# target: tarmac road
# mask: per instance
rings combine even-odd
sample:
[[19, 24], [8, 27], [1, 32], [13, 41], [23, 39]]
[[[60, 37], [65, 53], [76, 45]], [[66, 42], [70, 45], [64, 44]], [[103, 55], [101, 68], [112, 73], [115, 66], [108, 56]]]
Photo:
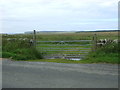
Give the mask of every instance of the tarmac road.
[[3, 88], [118, 88], [118, 65], [106, 64], [71, 64], [57, 63], [39, 62], [31, 62], [17, 61], [3, 60], [2, 63], [2, 85]]
[[0, 57], [0, 90], [2, 89], [2, 59]]

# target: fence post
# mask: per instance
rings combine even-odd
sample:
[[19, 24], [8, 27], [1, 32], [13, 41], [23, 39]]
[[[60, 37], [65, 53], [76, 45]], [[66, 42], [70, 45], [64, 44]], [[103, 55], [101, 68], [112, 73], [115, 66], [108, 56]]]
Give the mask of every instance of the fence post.
[[92, 51], [96, 51], [97, 45], [97, 36], [98, 35], [94, 34], [93, 39], [93, 46]]
[[36, 48], [36, 30], [34, 30], [33, 35], [33, 44]]

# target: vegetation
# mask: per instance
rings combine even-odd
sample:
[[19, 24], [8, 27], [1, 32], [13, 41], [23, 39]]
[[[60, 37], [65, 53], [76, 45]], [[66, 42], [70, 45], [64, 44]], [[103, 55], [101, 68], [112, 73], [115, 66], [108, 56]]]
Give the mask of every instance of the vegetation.
[[30, 44], [28, 42], [24, 41], [8, 41], [3, 39], [2, 44], [2, 49], [3, 53], [2, 51], [2, 57], [5, 58], [9, 58], [17, 60], [21, 60], [36, 59], [41, 59], [42, 57], [41, 53], [36, 50], [37, 49], [33, 47], [35, 46], [30, 46]]
[[37, 34], [37, 40], [45, 41], [58, 40], [62, 41], [63, 40], [91, 40], [92, 39], [94, 34], [97, 34], [98, 39], [106, 39], [104, 38], [109, 39], [114, 39], [118, 38], [118, 32], [117, 31], [115, 32], [85, 32], [73, 33], [75, 32], [71, 33], [60, 33], [62, 34], [58, 33], [54, 34], [50, 34], [48, 33], [44, 34], [40, 33], [42, 34]]
[[109, 63], [116, 64], [120, 64], [120, 62], [118, 58], [119, 56], [118, 57], [118, 52], [120, 52], [120, 47], [118, 50], [118, 44], [110, 44], [112, 45], [107, 45], [103, 47], [99, 48], [97, 48], [96, 52], [90, 52], [87, 57], [82, 60], [77, 61], [64, 59], [43, 59], [31, 60], [27, 60], [30, 61], [37, 62], [35, 61], [40, 62], [49, 62], [64, 63], [85, 63], [83, 64], [90, 63]]
[[[91, 48], [91, 46], [75, 46], [72, 44], [92, 44], [88, 42], [81, 43], [79, 42], [74, 43], [70, 42], [69, 43], [65, 43], [64, 46], [59, 46], [59, 44], [55, 42], [39, 42], [37, 48], [37, 50], [27, 42], [25, 41], [16, 41], [14, 42], [6, 41], [7, 38], [27, 38], [31, 39], [33, 37], [32, 34], [15, 34], [13, 35], [3, 35], [2, 42], [3, 40], [2, 48], [3, 52], [2, 53], [2, 57], [5, 58], [11, 58], [17, 60], [37, 61], [48, 62], [66, 63], [116, 63], [120, 63], [120, 62], [118, 62], [118, 52], [120, 51], [120, 47], [119, 49], [118, 44], [109, 44], [102, 47], [97, 48], [96, 52], [92, 52], [90, 51], [89, 53], [83, 60], [77, 61], [62, 59], [42, 59], [43, 54], [42, 53], [46, 54], [55, 53], [63, 53], [63, 52], [52, 51], [48, 52], [46, 48], [53, 48], [51, 47], [59, 48], [69, 48], [67, 49], [65, 50], [72, 50], [72, 49], [73, 48]], [[92, 40], [93, 36], [93, 34], [97, 34], [97, 39], [116, 39], [118, 38], [118, 32], [81, 32], [77, 33], [66, 33], [46, 34], [37, 34], [37, 40], [40, 41], [57, 41], [78, 40]], [[64, 53], [74, 53], [73, 51], [72, 52], [68, 51], [64, 51]], [[49, 46], [45, 46], [44, 44], [49, 44]], [[58, 46], [53, 46], [56, 44], [58, 44]], [[69, 44], [70, 46], [67, 45]]]
[[110, 44], [108, 44], [104, 46], [97, 48], [95, 52], [90, 52], [87, 57], [83, 60], [80, 62], [94, 63], [117, 63], [115, 64], [119, 63], [120, 65], [120, 60], [118, 59], [119, 55], [118, 55], [120, 51], [120, 47], [118, 47], [118, 44], [114, 43]]

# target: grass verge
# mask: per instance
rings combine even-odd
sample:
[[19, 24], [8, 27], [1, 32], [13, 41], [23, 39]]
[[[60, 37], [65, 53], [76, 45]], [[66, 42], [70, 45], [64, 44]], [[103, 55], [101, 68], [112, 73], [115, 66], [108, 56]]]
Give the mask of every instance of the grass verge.
[[42, 62], [48, 62], [63, 63], [85, 63], [83, 64], [92, 63], [107, 63], [116, 64], [120, 64], [120, 61], [118, 57], [119, 57], [118, 53], [120, 50], [120, 48], [118, 48], [118, 44], [108, 44], [110, 45], [106, 45], [102, 47], [97, 48], [96, 52], [90, 52], [87, 57], [82, 60], [77, 61], [64, 59], [41, 59], [31, 60], [27, 60], [27, 61]]
[[115, 63], [113, 60], [109, 60], [109, 62], [107, 58], [107, 60], [95, 59], [89, 59], [88, 61], [88, 59], [76, 61], [74, 60], [60, 59], [37, 59], [35, 60], [28, 60], [26, 61], [35, 62], [48, 62], [61, 63], [65, 63], [78, 64], [86, 64], [99, 63], [105, 63], [114, 64], [118, 64], [116, 60]]
[[87, 57], [83, 60], [80, 62], [94, 63], [109, 63], [116, 64], [120, 64], [119, 56], [120, 48], [118, 45], [119, 44], [114, 43], [110, 44], [112, 43], [105, 45], [106, 46], [98, 47], [95, 52], [90, 52]]
[[2, 47], [2, 58], [9, 58], [17, 60], [24, 60], [33, 59], [31, 60], [38, 59], [42, 59], [42, 55], [39, 51], [38, 52], [34, 46], [30, 46], [30, 44], [26, 41], [5, 41], [4, 39]]

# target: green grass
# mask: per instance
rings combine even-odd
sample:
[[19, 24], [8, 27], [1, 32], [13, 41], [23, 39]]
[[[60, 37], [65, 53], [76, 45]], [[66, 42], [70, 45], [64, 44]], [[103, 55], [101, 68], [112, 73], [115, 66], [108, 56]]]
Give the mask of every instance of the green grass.
[[26, 61], [37, 62], [48, 62], [61, 63], [68, 63], [81, 64], [79, 63], [83, 64], [87, 64], [90, 63], [88, 64], [93, 63], [105, 63], [118, 64], [118, 59], [115, 55], [115, 57], [111, 59], [111, 57], [107, 57], [107, 55], [105, 58], [101, 57], [103, 58], [96, 57], [98, 58], [91, 58], [77, 61], [73, 60], [61, 59], [40, 59], [32, 60], [28, 60]]
[[9, 41], [3, 40], [2, 51], [2, 57], [5, 58], [9, 58], [17, 60], [21, 60], [36, 59], [41, 59], [42, 57], [41, 53], [39, 51], [38, 52], [34, 46], [30, 46], [30, 44], [28, 42], [24, 41]]
[[[95, 58], [91, 58], [77, 61], [73, 60], [61, 59], [40, 59], [32, 60], [28, 60], [26, 61], [37, 62], [49, 62], [62, 63], [73, 63], [77, 64], [82, 63], [82, 64], [86, 64], [90, 63], [88, 64], [93, 63], [105, 63], [118, 64], [118, 57], [115, 55], [111, 55], [114, 56], [113, 58], [109, 57], [109, 55], [105, 57], [101, 57], [101, 59], [99, 56]], [[120, 65], [120, 62], [119, 63]]]
[[102, 47], [96, 48], [98, 49], [94, 52], [90, 52], [88, 55], [82, 62], [95, 63], [112, 63], [114, 64], [117, 63], [115, 64], [119, 63], [120, 65], [120, 60], [118, 59], [119, 55], [118, 55], [120, 51], [120, 46], [119, 48], [118, 44], [110, 44], [106, 45]]
[[81, 60], [81, 62], [86, 63], [107, 63], [118, 64], [119, 63], [120, 64], [118, 57], [118, 53], [114, 53], [108, 54], [102, 53], [96, 54], [98, 53], [91, 53], [93, 54], [88, 54], [90, 55], [83, 60]]

